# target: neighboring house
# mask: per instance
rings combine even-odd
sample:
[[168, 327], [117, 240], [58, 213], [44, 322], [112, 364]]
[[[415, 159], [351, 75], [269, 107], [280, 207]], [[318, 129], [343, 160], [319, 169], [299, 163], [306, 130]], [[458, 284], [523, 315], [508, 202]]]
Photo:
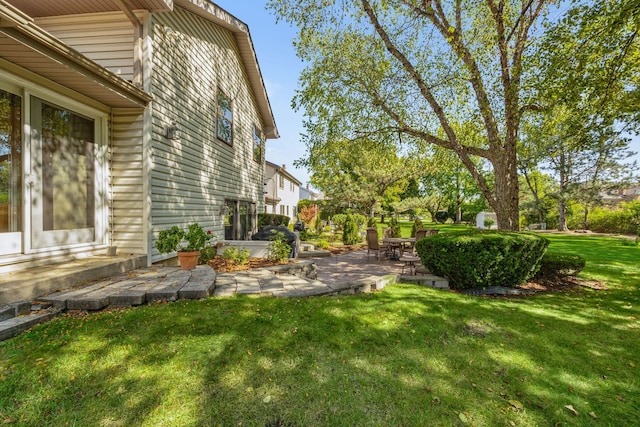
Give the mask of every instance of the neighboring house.
[[322, 192], [315, 192], [310, 189], [308, 184], [307, 183], [307, 187], [300, 187], [300, 194], [299, 196], [300, 200], [323, 200], [324, 197]]
[[285, 165], [280, 166], [266, 160], [264, 189], [265, 197], [265, 202], [264, 213], [273, 213], [287, 216], [294, 222], [297, 215], [297, 206], [300, 199], [300, 189], [301, 182], [288, 172]]
[[625, 201], [629, 201], [640, 200], [640, 185], [635, 185], [621, 190], [621, 194], [623, 198]]
[[119, 254], [146, 254], [149, 265], [173, 255], [160, 255], [154, 247], [159, 230], [196, 222], [212, 232], [215, 241], [225, 238], [246, 239], [256, 228], [257, 213], [264, 210], [264, 140], [279, 137], [247, 25], [208, 0], [39, 0], [0, 0], [0, 268], [58, 261], [116, 246]]

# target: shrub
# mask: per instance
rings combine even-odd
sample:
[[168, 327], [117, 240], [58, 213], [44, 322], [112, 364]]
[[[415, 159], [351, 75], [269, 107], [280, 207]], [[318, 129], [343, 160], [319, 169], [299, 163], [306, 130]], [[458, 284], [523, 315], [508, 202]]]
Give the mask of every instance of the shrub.
[[343, 236], [342, 240], [345, 245], [352, 245], [360, 242], [360, 236], [358, 230], [358, 226], [356, 221], [353, 215], [347, 214], [345, 222], [343, 228]]
[[346, 214], [337, 214], [333, 216], [331, 222], [335, 225], [337, 230], [339, 230], [343, 229], [347, 216]]
[[416, 231], [423, 228], [423, 224], [420, 218], [416, 217], [414, 220], [411, 232], [411, 237], [415, 237], [416, 235]]
[[291, 252], [291, 248], [287, 242], [287, 239], [284, 233], [272, 229], [272, 234], [270, 237], [270, 241], [267, 247], [267, 258], [271, 261], [278, 262], [282, 262], [286, 260]]
[[282, 225], [284, 226], [288, 226], [290, 221], [290, 217], [283, 215], [262, 213], [258, 215], [258, 224], [259, 230], [266, 226], [278, 226]]
[[222, 257], [227, 263], [235, 265], [244, 265], [248, 263], [250, 251], [247, 249], [240, 249], [236, 247], [226, 247], [222, 253]]
[[198, 262], [200, 264], [208, 264], [210, 260], [214, 259], [216, 257], [217, 253], [217, 248], [214, 246], [207, 246], [201, 250], [199, 255]]
[[549, 243], [547, 239], [533, 234], [477, 230], [469, 230], [460, 232], [442, 233], [426, 237], [416, 243], [416, 248], [424, 266], [437, 275], [447, 278], [451, 287], [457, 289], [493, 286], [501, 286], [512, 287], [521, 284], [536, 273], [540, 261]]
[[536, 275], [537, 278], [547, 278], [556, 277], [575, 276], [584, 268], [586, 263], [584, 258], [578, 255], [569, 255], [563, 254], [545, 253], [541, 259], [540, 263], [540, 267]]
[[375, 217], [371, 216], [373, 217], [369, 217], [367, 221], [367, 227], [369, 228], [376, 227], [376, 221]]
[[393, 238], [400, 237], [400, 227], [398, 221], [395, 217], [392, 217], [389, 222], [390, 233], [389, 236]]
[[450, 215], [448, 211], [439, 211], [435, 213], [435, 220], [439, 223], [445, 223], [450, 217]]
[[330, 247], [330, 243], [326, 240], [325, 239], [321, 239], [316, 242], [316, 246], [321, 249], [327, 249]]

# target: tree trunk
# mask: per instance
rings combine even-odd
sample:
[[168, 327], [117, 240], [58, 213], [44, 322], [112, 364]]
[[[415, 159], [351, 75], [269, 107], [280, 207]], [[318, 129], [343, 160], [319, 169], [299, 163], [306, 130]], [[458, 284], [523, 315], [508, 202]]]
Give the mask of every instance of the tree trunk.
[[568, 181], [567, 170], [568, 170], [567, 161], [565, 154], [564, 147], [560, 150], [559, 169], [559, 185], [560, 183], [559, 190], [560, 195], [559, 208], [559, 216], [558, 231], [566, 231], [568, 230], [566, 222], [566, 207], [565, 194], [567, 190], [568, 185]]
[[497, 227], [499, 230], [514, 231], [519, 231], [519, 189], [515, 150], [515, 143], [512, 150], [506, 149], [501, 156], [494, 160], [493, 163], [495, 180], [494, 203], [489, 202], [496, 214], [497, 222]]
[[558, 231], [567, 231], [568, 229], [566, 223], [566, 204], [564, 200], [565, 199], [561, 199], [559, 203], [559, 218]]

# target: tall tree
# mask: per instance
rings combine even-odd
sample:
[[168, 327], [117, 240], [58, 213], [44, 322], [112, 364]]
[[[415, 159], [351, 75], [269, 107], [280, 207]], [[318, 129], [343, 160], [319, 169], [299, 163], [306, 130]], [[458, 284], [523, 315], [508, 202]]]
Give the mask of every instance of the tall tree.
[[[356, 141], [364, 135], [371, 139], [389, 139], [390, 134], [400, 134], [410, 141], [421, 141], [454, 151], [467, 169], [497, 216], [499, 229], [518, 230], [519, 224], [517, 161], [516, 149], [521, 118], [528, 105], [522, 94], [526, 50], [533, 27], [543, 12], [546, 0], [348, 0], [337, 2], [322, 0], [270, 0], [269, 5], [279, 17], [299, 27], [299, 34], [295, 42], [298, 55], [309, 64], [300, 77], [301, 87], [294, 101], [294, 107], [303, 107], [308, 115], [306, 144], [311, 148], [341, 137]], [[468, 123], [481, 138], [463, 139], [455, 123]], [[493, 176], [490, 181], [476, 165], [475, 156], [486, 159], [490, 163]]]
[[345, 139], [334, 139], [323, 144], [312, 147], [304, 164], [312, 170], [311, 180], [314, 186], [324, 192], [327, 198], [331, 199], [342, 208], [351, 208], [372, 215], [374, 206], [386, 199], [393, 200], [399, 198], [399, 194], [406, 188], [408, 181], [419, 176], [420, 168], [417, 159], [410, 156], [398, 156], [395, 146], [379, 144], [367, 139], [361, 139], [357, 145]]
[[520, 159], [520, 166], [524, 173], [536, 162], [552, 171], [557, 178], [559, 189], [557, 194], [560, 230], [566, 230], [566, 207], [571, 200], [580, 200], [584, 207], [584, 224], [586, 228], [590, 206], [597, 205], [602, 190], [613, 180], [620, 184], [633, 166], [625, 161], [631, 154], [624, 134], [638, 132], [640, 121], [640, 36], [640, 0], [632, 0], [625, 2], [603, 1], [584, 4], [578, 2], [556, 23], [549, 28], [535, 58], [538, 71], [536, 85], [544, 109], [531, 118], [531, 126], [526, 127]]

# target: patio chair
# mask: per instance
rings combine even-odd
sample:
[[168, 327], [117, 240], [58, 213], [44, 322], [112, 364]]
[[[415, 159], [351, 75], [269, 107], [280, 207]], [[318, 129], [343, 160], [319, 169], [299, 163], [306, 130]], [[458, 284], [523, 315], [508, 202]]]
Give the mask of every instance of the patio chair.
[[370, 254], [373, 253], [377, 261], [380, 261], [380, 254], [382, 253], [386, 256], [389, 248], [385, 245], [381, 244], [379, 240], [377, 228], [373, 227], [367, 229], [367, 261], [368, 261]]

